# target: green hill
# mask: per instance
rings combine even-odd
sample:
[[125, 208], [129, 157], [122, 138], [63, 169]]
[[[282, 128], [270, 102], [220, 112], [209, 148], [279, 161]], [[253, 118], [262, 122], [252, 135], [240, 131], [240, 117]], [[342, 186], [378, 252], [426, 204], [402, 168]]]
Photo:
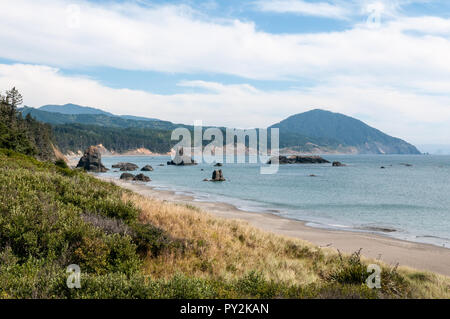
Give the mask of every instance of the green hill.
[[178, 126], [168, 121], [152, 120], [147, 119], [140, 120], [125, 118], [106, 113], [94, 114], [67, 114], [56, 112], [42, 111], [44, 110], [27, 107], [25, 107], [20, 110], [24, 116], [29, 114], [34, 118], [39, 121], [54, 125], [63, 124], [72, 124], [74, 123], [92, 125], [96, 125], [108, 127], [113, 127], [128, 128], [133, 127], [157, 129], [164, 129], [168, 130]]
[[87, 125], [75, 123], [73, 124], [53, 125], [53, 133], [55, 142], [63, 153], [67, 153], [73, 151], [83, 150], [92, 145], [102, 144], [108, 150], [120, 153], [139, 148], [145, 148], [158, 153], [167, 153], [176, 142], [171, 140], [171, 131], [136, 127], [125, 128], [117, 127], [108, 127], [96, 125]]
[[[298, 114], [291, 116], [280, 122], [271, 126], [271, 128], [279, 128], [281, 137], [291, 134], [296, 134], [318, 139], [329, 139], [324, 144], [328, 146], [339, 145], [356, 148], [357, 152], [363, 154], [420, 154], [416, 147], [398, 138], [392, 137], [378, 130], [367, 125], [361, 121], [345, 115], [322, 110], [313, 110], [308, 112]], [[295, 138], [291, 138], [287, 143], [283, 143], [284, 147], [302, 145], [302, 140], [298, 144]]]
[[114, 115], [108, 112], [95, 108], [83, 106], [81, 106], [74, 104], [68, 103], [70, 104], [60, 105], [45, 105], [40, 107], [39, 110], [43, 111], [60, 113], [63, 114], [101, 114], [105, 115], [114, 116]]
[[[91, 145], [103, 144], [107, 149], [122, 152], [143, 147], [156, 152], [168, 152], [173, 144], [170, 140], [171, 131], [178, 127], [184, 127], [192, 130], [192, 126], [177, 124], [167, 121], [131, 116], [117, 116], [95, 108], [83, 107], [72, 104], [67, 104], [63, 106], [45, 106], [38, 109], [25, 107], [20, 110], [24, 116], [30, 115], [37, 120], [52, 125], [56, 143], [64, 152], [81, 150]], [[314, 110], [294, 115], [270, 127], [280, 129], [280, 148], [287, 152], [314, 153], [348, 153], [371, 154], [421, 154], [414, 146], [402, 140], [388, 135], [356, 119], [337, 113], [320, 110]]]

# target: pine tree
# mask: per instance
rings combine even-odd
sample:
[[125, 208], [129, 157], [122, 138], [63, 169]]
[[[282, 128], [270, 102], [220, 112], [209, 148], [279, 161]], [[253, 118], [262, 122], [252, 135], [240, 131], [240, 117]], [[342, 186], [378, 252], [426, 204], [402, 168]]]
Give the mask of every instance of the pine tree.
[[15, 111], [19, 105], [20, 106], [23, 102], [23, 97], [15, 87], [13, 87], [10, 91], [6, 91], [6, 95], [5, 100], [6, 98], [6, 104], [10, 105], [14, 110]]

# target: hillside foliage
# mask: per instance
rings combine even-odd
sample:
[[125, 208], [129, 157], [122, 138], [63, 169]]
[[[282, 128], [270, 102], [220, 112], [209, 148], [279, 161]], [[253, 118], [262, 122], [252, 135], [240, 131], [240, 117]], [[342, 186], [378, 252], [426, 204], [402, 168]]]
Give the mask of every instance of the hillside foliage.
[[22, 96], [17, 89], [13, 88], [4, 95], [0, 95], [0, 148], [7, 148], [28, 155], [34, 156], [43, 160], [50, 160], [54, 159], [54, 153], [51, 138], [51, 126], [47, 124], [41, 123], [34, 119], [28, 115], [24, 118], [20, 114], [17, 109], [22, 102]]
[[107, 127], [95, 125], [71, 124], [66, 124], [62, 125], [57, 125], [53, 126], [53, 134], [55, 142], [64, 154], [70, 151], [84, 150], [92, 145], [103, 144], [108, 150], [120, 153], [139, 148], [146, 148], [158, 153], [167, 153], [176, 142], [171, 140], [171, 132], [166, 130], [159, 130], [143, 128], [121, 128]]

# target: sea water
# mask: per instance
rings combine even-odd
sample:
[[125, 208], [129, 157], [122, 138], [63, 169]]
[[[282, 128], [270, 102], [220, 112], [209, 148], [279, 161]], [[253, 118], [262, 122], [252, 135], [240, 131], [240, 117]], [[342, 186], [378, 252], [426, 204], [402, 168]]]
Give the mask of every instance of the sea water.
[[218, 201], [232, 204], [241, 209], [251, 212], [269, 212], [283, 217], [305, 221], [309, 226], [354, 231], [371, 232], [406, 240], [450, 247], [450, 156], [406, 155], [323, 155], [328, 161], [339, 161], [345, 163], [346, 167], [333, 167], [329, 164], [296, 164], [280, 165], [277, 174], [267, 175], [260, 174], [260, 164], [251, 164], [247, 163], [235, 164], [224, 163], [222, 168], [226, 182], [204, 182], [203, 178], [210, 178], [215, 167], [211, 164], [202, 163], [194, 166], [158, 166], [170, 160], [170, 156], [137, 156], [103, 157], [103, 163], [111, 170], [105, 175], [119, 178], [122, 172], [115, 172], [110, 166], [118, 162], [132, 162], [141, 167], [150, 163], [155, 171], [143, 173], [151, 177], [150, 186], [193, 196], [198, 201]]

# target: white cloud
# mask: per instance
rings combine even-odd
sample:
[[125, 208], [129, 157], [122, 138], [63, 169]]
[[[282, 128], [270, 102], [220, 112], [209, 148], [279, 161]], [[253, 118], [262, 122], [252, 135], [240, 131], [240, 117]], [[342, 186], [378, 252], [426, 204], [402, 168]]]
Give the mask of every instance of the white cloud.
[[196, 120], [202, 120], [205, 125], [231, 126], [244, 128], [253, 127], [265, 127], [279, 121], [288, 116], [315, 108], [322, 108], [356, 117], [388, 133], [416, 143], [432, 142], [445, 144], [450, 141], [450, 131], [447, 126], [450, 121], [450, 98], [446, 96], [431, 96], [401, 92], [387, 88], [364, 87], [350, 78], [339, 78], [333, 85], [319, 86], [306, 90], [268, 91], [259, 90], [249, 85], [225, 85], [218, 83], [199, 81], [185, 81], [179, 85], [202, 88], [207, 92], [162, 95], [136, 90], [108, 88], [93, 80], [85, 78], [64, 76], [55, 68], [36, 65], [8, 65], [0, 64], [0, 88], [15, 86], [24, 94], [25, 104], [36, 107], [45, 104], [64, 104], [69, 102], [101, 108], [116, 114], [128, 114], [159, 118], [179, 123], [192, 124]]
[[280, 13], [292, 13], [302, 15], [312, 16], [333, 18], [338, 19], [347, 19], [351, 12], [348, 8], [341, 5], [333, 4], [326, 2], [309, 2], [301, 0], [261, 0], [254, 3], [259, 10]]
[[[425, 17], [419, 18], [399, 18], [384, 24], [379, 29], [368, 28], [363, 23], [343, 32], [281, 35], [258, 31], [253, 23], [236, 20], [218, 21], [208, 20], [186, 6], [170, 6], [142, 7], [135, 4], [105, 4], [101, 6], [86, 2], [78, 2], [80, 10], [79, 28], [69, 28], [75, 20], [72, 16], [76, 11], [71, 11], [68, 0], [43, 0], [30, 2], [25, 0], [5, 1], [1, 0], [3, 12], [9, 12], [0, 19], [0, 42], [8, 44], [8, 49], [1, 50], [0, 57], [17, 61], [63, 67], [81, 67], [100, 66], [131, 70], [145, 70], [180, 73], [210, 73], [229, 74], [254, 79], [273, 80], [298, 78], [323, 81], [342, 74], [351, 75], [369, 75], [380, 78], [386, 83], [404, 84], [410, 81], [426, 80], [431, 81], [448, 79], [450, 67], [450, 40], [448, 30], [449, 19]], [[422, 34], [412, 34], [418, 30]]]

